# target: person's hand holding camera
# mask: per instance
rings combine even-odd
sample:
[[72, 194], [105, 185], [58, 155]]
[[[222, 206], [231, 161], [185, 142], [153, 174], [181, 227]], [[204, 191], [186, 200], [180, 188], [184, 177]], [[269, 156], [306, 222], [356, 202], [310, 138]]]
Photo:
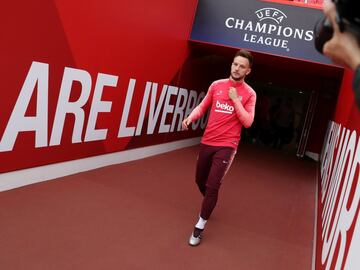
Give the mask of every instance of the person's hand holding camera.
[[356, 37], [355, 34], [348, 31], [340, 31], [339, 26], [336, 20], [337, 13], [335, 4], [331, 1], [324, 2], [324, 13], [326, 17], [330, 20], [333, 30], [333, 34], [331, 39], [325, 43], [322, 50], [323, 54], [330, 58], [334, 63], [350, 68], [354, 71], [360, 64], [360, 49], [359, 42]]
[[329, 58], [336, 64], [352, 69], [354, 72], [352, 87], [354, 91], [355, 100], [359, 109], [360, 109], [360, 0], [326, 0], [323, 8], [324, 16], [318, 20], [314, 28], [314, 33], [315, 37], [314, 42], [315, 48], [321, 53], [325, 55]]

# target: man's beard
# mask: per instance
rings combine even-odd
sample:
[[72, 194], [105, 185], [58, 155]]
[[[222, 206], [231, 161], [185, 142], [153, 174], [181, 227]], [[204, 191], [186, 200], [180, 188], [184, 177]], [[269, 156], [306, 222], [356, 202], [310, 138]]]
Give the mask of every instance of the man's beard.
[[242, 81], [240, 80], [244, 79], [245, 76], [234, 77], [231, 73], [230, 75], [231, 77], [234, 81]]

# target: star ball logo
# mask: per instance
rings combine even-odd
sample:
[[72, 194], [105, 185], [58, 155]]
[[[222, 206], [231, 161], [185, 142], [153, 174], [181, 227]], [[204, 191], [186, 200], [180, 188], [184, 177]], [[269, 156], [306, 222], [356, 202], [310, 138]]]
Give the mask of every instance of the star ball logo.
[[286, 20], [289, 17], [279, 9], [267, 7], [259, 9], [254, 12], [257, 21], [247, 20], [241, 18], [229, 17], [225, 19], [225, 26], [230, 29], [241, 31], [243, 41], [245, 42], [278, 48], [290, 51], [289, 40], [303, 40], [310, 43], [313, 39], [313, 30], [308, 30], [294, 27], [288, 25], [284, 25]]

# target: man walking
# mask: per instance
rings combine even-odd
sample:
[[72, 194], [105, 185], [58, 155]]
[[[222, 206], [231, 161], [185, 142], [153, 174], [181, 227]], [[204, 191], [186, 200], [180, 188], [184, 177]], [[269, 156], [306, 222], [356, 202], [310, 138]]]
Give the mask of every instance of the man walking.
[[190, 246], [197, 246], [201, 240], [201, 234], [205, 227], [205, 225], [217, 203], [218, 195], [221, 183], [234, 158], [240, 139], [241, 131], [242, 127], [248, 128], [253, 123], [256, 99], [256, 93], [244, 80], [246, 76], [250, 73], [253, 61], [253, 57], [251, 53], [245, 50], [239, 50], [235, 55], [231, 67], [230, 77], [226, 79], [218, 80], [212, 83], [204, 99], [191, 113], [188, 117], [183, 120], [182, 125], [183, 129], [187, 130], [190, 124], [200, 118], [210, 107], [210, 113], [208, 123], [201, 141], [196, 170], [196, 182], [200, 191], [204, 197], [202, 203], [199, 219], [190, 237], [189, 242]]

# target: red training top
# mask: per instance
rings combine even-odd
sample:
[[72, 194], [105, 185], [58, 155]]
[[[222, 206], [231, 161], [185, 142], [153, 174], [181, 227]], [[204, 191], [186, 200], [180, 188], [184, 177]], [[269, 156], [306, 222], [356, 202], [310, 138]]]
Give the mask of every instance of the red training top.
[[[256, 92], [245, 82], [236, 82], [230, 79], [223, 79], [215, 81], [211, 84], [206, 95], [202, 101], [191, 113], [189, 117], [192, 122], [200, 118], [207, 110], [211, 106], [208, 123], [201, 141], [204, 144], [215, 146], [224, 146], [231, 147], [236, 149], [239, 143], [242, 125], [247, 128], [251, 126], [254, 118], [256, 98]], [[228, 93], [230, 87], [235, 87], [239, 96], [239, 98], [234, 101], [230, 98]]]

